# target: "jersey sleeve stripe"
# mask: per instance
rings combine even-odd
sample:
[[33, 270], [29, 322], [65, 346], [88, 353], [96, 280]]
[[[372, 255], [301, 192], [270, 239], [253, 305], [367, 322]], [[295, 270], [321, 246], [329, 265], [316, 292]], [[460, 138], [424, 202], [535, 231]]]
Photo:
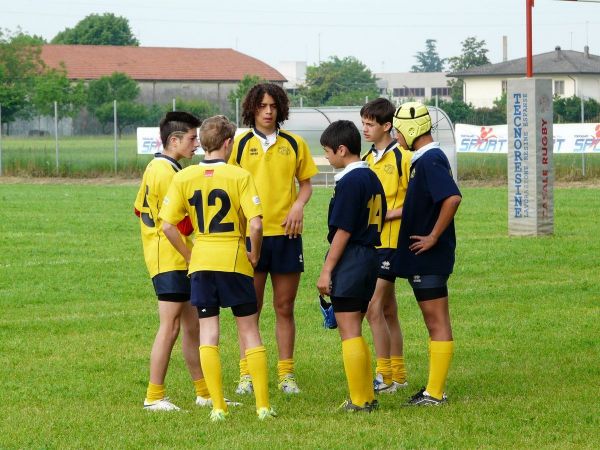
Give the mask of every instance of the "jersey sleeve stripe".
[[242, 137], [238, 143], [238, 146], [236, 156], [236, 161], [238, 165], [241, 165], [241, 161], [244, 149], [249, 140], [253, 137], [253, 133], [251, 129], [246, 135]]

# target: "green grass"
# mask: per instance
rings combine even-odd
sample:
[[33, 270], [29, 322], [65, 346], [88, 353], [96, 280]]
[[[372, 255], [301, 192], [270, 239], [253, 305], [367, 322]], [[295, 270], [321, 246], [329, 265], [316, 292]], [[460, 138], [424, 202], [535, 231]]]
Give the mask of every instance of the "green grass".
[[[77, 136], [75, 137], [61, 137], [59, 141], [59, 166], [56, 170], [56, 151], [55, 142], [52, 137], [2, 137], [2, 175], [45, 177], [62, 177], [85, 178], [115, 175], [114, 150], [114, 139], [108, 136]], [[507, 156], [502, 154], [474, 154], [458, 153], [458, 176], [460, 180], [502, 181], [507, 179]], [[582, 154], [559, 154], [554, 156], [556, 179], [566, 181], [600, 179], [600, 154], [591, 154], [585, 155], [586, 172], [584, 177], [582, 166]], [[118, 176], [134, 178], [141, 175], [151, 156], [137, 154], [136, 140], [135, 136], [124, 136], [118, 140], [117, 163]], [[307, 138], [312, 153], [316, 156], [323, 156], [323, 151], [318, 141], [318, 137], [313, 131]], [[197, 162], [200, 157], [195, 157], [191, 163]], [[368, 146], [362, 150], [367, 151]]]
[[[260, 323], [269, 358], [272, 401], [281, 416], [272, 422], [257, 423], [250, 398], [221, 425], [207, 422], [208, 411], [193, 407], [193, 391], [177, 344], [167, 378], [168, 395], [188, 413], [151, 414], [141, 409], [147, 381], [149, 353], [157, 326], [156, 304], [143, 262], [137, 222], [131, 211], [135, 185], [0, 184], [0, 367], [2, 410], [0, 417], [0, 449], [13, 448], [373, 448], [599, 448], [600, 380], [598, 328], [600, 290], [599, 189], [556, 189], [555, 235], [547, 238], [508, 238], [506, 188], [466, 188], [457, 219], [458, 246], [456, 271], [450, 280], [450, 299], [456, 348], [447, 388], [451, 404], [439, 409], [408, 409], [400, 407], [409, 395], [427, 382], [426, 330], [406, 282], [399, 280], [397, 289], [410, 385], [408, 391], [381, 398], [381, 409], [372, 415], [348, 415], [335, 411], [347, 394], [337, 331], [321, 329], [315, 285], [325, 249], [326, 209], [331, 190], [317, 188], [306, 211], [305, 256], [307, 270], [302, 279], [297, 302], [297, 375], [304, 392], [298, 397], [286, 398], [276, 390], [273, 310], [267, 307]], [[226, 395], [232, 396], [238, 366], [236, 336], [230, 312], [222, 313], [222, 354]]]

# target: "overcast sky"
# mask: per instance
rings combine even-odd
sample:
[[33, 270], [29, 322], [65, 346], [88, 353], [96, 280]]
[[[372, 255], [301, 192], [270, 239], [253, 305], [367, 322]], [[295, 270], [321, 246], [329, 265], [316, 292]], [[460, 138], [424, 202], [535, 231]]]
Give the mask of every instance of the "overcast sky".
[[[393, 0], [265, 0], [181, 1], [135, 0], [0, 0], [0, 28], [14, 31], [19, 27], [26, 32], [42, 36], [48, 40], [67, 27], [72, 27], [88, 14], [109, 12], [126, 17], [142, 46], [217, 48], [234, 48], [276, 67], [280, 61], [304, 61], [314, 64], [331, 56], [354, 56], [363, 62], [374, 72], [407, 72], [415, 62], [414, 53], [424, 50], [426, 38], [436, 39], [441, 58], [460, 55], [461, 41], [472, 35], [486, 41], [490, 60], [495, 63], [502, 60], [502, 35], [508, 36], [508, 59], [525, 57], [525, 0], [423, 0], [419, 1]], [[600, 3], [569, 2], [552, 0], [535, 0], [533, 54], [554, 50], [554, 46], [581, 51], [587, 42], [591, 53], [600, 54]]]

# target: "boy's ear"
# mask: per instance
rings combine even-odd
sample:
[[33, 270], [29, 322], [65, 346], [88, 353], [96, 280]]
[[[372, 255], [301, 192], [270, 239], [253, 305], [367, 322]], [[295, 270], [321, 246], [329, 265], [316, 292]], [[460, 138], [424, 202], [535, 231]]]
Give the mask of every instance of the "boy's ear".
[[391, 122], [387, 122], [382, 126], [384, 127], [384, 131], [386, 132], [390, 132], [392, 127], [392, 123]]

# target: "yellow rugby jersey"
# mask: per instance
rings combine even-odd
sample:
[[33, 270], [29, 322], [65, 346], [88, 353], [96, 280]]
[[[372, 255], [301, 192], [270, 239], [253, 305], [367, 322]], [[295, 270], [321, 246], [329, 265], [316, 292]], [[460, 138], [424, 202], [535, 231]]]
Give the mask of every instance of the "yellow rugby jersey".
[[211, 160], [202, 162], [198, 165], [188, 167], [175, 175], [164, 201], [159, 218], [175, 225], [188, 214], [195, 230], [195, 240], [189, 267], [189, 274], [202, 270], [232, 272], [253, 276], [254, 271], [247, 257], [245, 240], [247, 221], [262, 214], [261, 203], [255, 185], [249, 172], [241, 168], [226, 164], [225, 160]]
[[162, 221], [159, 217], [159, 213], [163, 205], [163, 201], [173, 177], [182, 168], [176, 160], [158, 152], [155, 157], [147, 166], [133, 207], [140, 212], [140, 227], [145, 261], [151, 278], [160, 273], [178, 270], [186, 270], [187, 266], [185, 260], [180, 254], [170, 243], [162, 231]]
[[[410, 173], [411, 160], [412, 156], [410, 152], [402, 148], [394, 140], [385, 150], [383, 156], [376, 162], [373, 153], [373, 146], [363, 158], [378, 177], [384, 189], [386, 196], [387, 210], [397, 209], [403, 206]], [[401, 219], [384, 222], [380, 238], [382, 245], [376, 248], [397, 248]]]
[[299, 136], [284, 130], [278, 130], [276, 140], [265, 152], [260, 140], [265, 140], [265, 135], [254, 129], [236, 136], [232, 153], [229, 159], [229, 163], [243, 168], [250, 172], [256, 184], [259, 196], [263, 206], [263, 228], [264, 236], [275, 236], [284, 235], [286, 229], [281, 226], [297, 197], [296, 180], [301, 181], [309, 179], [319, 173], [305, 141]]

